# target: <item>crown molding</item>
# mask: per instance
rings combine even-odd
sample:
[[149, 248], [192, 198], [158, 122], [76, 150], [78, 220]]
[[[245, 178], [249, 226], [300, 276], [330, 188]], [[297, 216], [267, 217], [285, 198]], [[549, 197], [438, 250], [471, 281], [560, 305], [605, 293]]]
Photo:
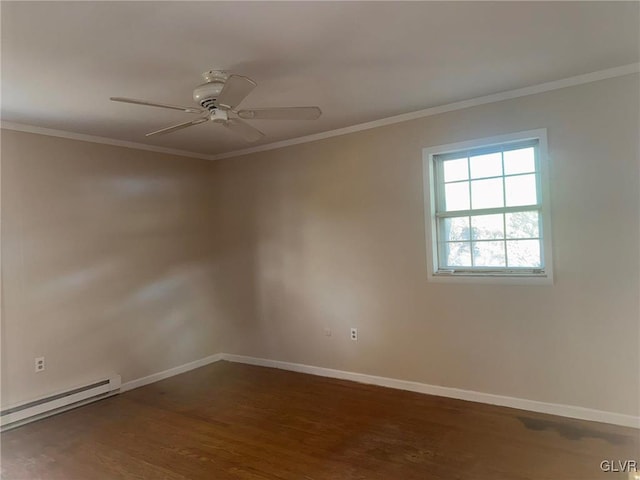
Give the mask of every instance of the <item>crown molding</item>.
[[476, 106], [532, 95], [598, 81], [627, 75], [640, 72], [640, 62], [627, 65], [594, 72], [526, 87], [497, 93], [407, 113], [338, 129], [240, 150], [214, 155], [211, 159], [216, 160], [276, 149], [353, 133], [403, 122]]
[[5, 121], [0, 122], [0, 127], [4, 129], [58, 137], [167, 154], [209, 160], [218, 160], [282, 148], [299, 144], [311, 142], [371, 129], [431, 116], [439, 114], [531, 95], [623, 76], [640, 72], [640, 63], [630, 64], [526, 87], [497, 93], [407, 113], [333, 130], [244, 149], [218, 154], [209, 155], [188, 151], [154, 146], [146, 144], [41, 127]]
[[0, 128], [10, 130], [56, 137], [108, 145], [148, 151], [179, 156], [209, 160], [214, 160], [213, 156], [200, 153], [154, 146], [140, 143], [120, 140], [104, 137], [84, 134], [23, 124], [3, 120], [0, 123]]

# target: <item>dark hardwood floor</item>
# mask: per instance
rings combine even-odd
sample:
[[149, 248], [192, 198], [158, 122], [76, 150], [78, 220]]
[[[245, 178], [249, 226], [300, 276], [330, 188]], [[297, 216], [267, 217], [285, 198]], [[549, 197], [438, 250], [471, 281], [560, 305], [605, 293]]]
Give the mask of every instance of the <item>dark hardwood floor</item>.
[[221, 362], [12, 430], [1, 434], [2, 479], [30, 479], [96, 480], [105, 479], [237, 479], [254, 480], [277, 479], [306, 480], [366, 479], [389, 480], [503, 480], [579, 480], [628, 478], [620, 473], [602, 473], [600, 463], [603, 459], [640, 460], [639, 430], [630, 429], [406, 392], [260, 367]]

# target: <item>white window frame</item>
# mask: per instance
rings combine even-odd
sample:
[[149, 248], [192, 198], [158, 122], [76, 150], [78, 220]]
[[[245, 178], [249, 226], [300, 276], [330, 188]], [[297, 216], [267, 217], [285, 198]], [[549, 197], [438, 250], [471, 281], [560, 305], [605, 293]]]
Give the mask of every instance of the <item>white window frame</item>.
[[[429, 281], [453, 283], [490, 283], [524, 285], [553, 285], [553, 277], [549, 183], [549, 164], [546, 129], [532, 130], [432, 147], [423, 148], [423, 178], [425, 213], [425, 230], [427, 249], [427, 276]], [[438, 156], [468, 150], [523, 142], [537, 140], [538, 144], [537, 151], [538, 198], [541, 206], [540, 210], [542, 231], [541, 254], [545, 267], [539, 272], [522, 273], [514, 270], [464, 271], [439, 270], [436, 207], [436, 177], [434, 173]]]

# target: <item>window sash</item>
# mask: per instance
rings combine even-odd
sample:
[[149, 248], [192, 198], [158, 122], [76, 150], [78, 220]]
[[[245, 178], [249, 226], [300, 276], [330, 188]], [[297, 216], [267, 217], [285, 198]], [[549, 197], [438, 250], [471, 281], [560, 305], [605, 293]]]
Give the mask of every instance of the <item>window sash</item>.
[[[438, 273], [442, 272], [451, 271], [459, 272], [466, 271], [482, 271], [521, 272], [519, 273], [527, 272], [544, 273], [545, 269], [544, 244], [542, 234], [538, 237], [516, 238], [505, 237], [492, 239], [474, 239], [454, 241], [441, 240], [440, 231], [442, 227], [438, 226], [439, 231], [438, 234], [437, 250], [438, 256]], [[443, 247], [448, 243], [457, 244], [468, 244], [472, 247], [476, 243], [496, 242], [504, 243], [505, 249], [505, 267], [495, 266], [476, 266], [478, 265], [463, 266], [447, 265], [445, 257], [446, 253]], [[509, 264], [507, 243], [511, 241], [515, 242], [533, 240], [539, 242], [540, 254], [540, 266], [528, 266], [520, 267], [507, 265]], [[469, 253], [473, 264], [473, 250]]]
[[[539, 139], [529, 140], [469, 149], [434, 155], [433, 159], [434, 165], [435, 220], [438, 264], [437, 274], [452, 274], [461, 273], [471, 275], [504, 275], [537, 276], [545, 273], [545, 262], [543, 222], [542, 193], [539, 151]], [[537, 211], [539, 216], [539, 237], [528, 239], [538, 241], [540, 250], [540, 267], [516, 267], [508, 266], [507, 253], [505, 249], [505, 267], [467, 266], [446, 266], [444, 244], [453, 242], [446, 242], [443, 237], [444, 233], [444, 222], [445, 218], [471, 217], [494, 214], [503, 214], [524, 212]], [[502, 178], [503, 201], [504, 207], [458, 210], [447, 210], [443, 208], [445, 204], [445, 184], [468, 182], [470, 190], [472, 180], [484, 180], [491, 178]], [[502, 162], [503, 167], [502, 175], [472, 179], [471, 174], [470, 157], [495, 153], [503, 153], [529, 147], [534, 147], [534, 165], [535, 171], [531, 172], [508, 175], [504, 175], [504, 156]], [[519, 206], [506, 206], [505, 178], [535, 174], [537, 203]], [[448, 160], [467, 158], [468, 179], [449, 182], [444, 182], [444, 162]], [[520, 238], [508, 239], [504, 231], [505, 237], [492, 240], [505, 243], [510, 240], [528, 240]], [[481, 240], [475, 240], [471, 239], [459, 242], [472, 244]], [[473, 251], [471, 257], [473, 263]]]
[[467, 157], [502, 152], [506, 152], [530, 147], [534, 147], [536, 151], [536, 158], [539, 144], [539, 139], [533, 139], [531, 140], [521, 141], [476, 148], [458, 150], [446, 153], [442, 153], [435, 155], [436, 161], [443, 161]]
[[541, 203], [536, 203], [538, 204], [510, 207], [502, 207], [479, 209], [444, 211], [435, 213], [436, 218], [450, 218], [470, 216], [477, 216], [493, 214], [508, 213], [514, 213], [532, 211], [537, 211], [542, 212], [542, 207]]

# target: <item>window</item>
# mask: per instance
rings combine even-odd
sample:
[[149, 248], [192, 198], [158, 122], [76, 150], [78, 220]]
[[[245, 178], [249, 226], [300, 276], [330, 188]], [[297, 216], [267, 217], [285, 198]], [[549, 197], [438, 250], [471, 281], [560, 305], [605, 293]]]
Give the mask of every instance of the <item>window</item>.
[[427, 237], [432, 243], [429, 249], [429, 276], [432, 280], [461, 278], [480, 279], [525, 279], [524, 283], [551, 283], [551, 253], [548, 203], [546, 184], [546, 129], [481, 140], [424, 149], [425, 189], [425, 200], [427, 204]]

